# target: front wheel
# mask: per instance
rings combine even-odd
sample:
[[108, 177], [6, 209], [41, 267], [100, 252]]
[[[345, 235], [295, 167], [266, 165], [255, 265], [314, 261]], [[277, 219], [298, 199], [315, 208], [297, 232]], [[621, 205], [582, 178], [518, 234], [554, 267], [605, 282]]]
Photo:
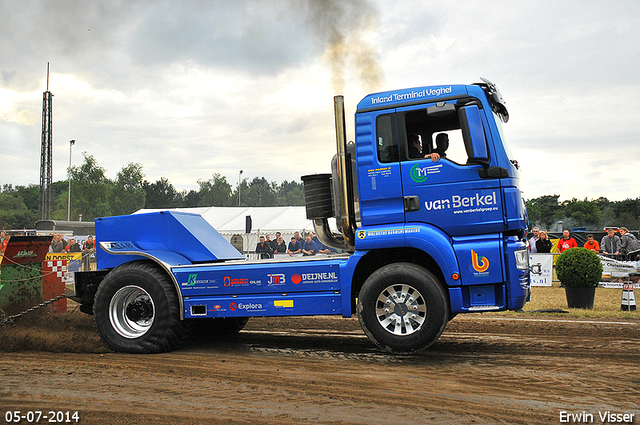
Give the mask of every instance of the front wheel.
[[365, 282], [359, 293], [357, 310], [360, 323], [364, 332], [375, 345], [386, 351], [400, 353], [414, 352], [427, 348], [435, 342], [445, 329], [449, 315], [449, 308], [446, 296], [436, 277], [423, 267], [409, 263], [395, 263], [383, 267], [372, 274]]
[[186, 340], [188, 327], [180, 320], [178, 298], [170, 278], [155, 263], [135, 262], [119, 266], [108, 274], [101, 283], [96, 293], [93, 307], [95, 325], [103, 341], [112, 349], [116, 351], [134, 353], [155, 353], [173, 350]]

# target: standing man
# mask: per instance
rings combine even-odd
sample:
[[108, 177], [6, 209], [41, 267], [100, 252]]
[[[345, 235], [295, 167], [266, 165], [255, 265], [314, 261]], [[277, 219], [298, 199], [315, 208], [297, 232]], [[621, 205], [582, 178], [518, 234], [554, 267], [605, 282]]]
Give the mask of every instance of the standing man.
[[620, 238], [620, 253], [623, 255], [627, 255], [631, 253], [640, 249], [640, 244], [637, 239], [634, 235], [630, 233], [626, 227], [621, 227], [620, 230], [621, 237]]
[[92, 236], [88, 236], [88, 238], [84, 243], [83, 247], [83, 251], [89, 251], [94, 249], [95, 247], [95, 245], [94, 240]]
[[[278, 245], [278, 239], [281, 238], [281, 232], [277, 232], [275, 233], [275, 237], [270, 243], [271, 247], [275, 254], [276, 250], [276, 246]], [[286, 244], [285, 246], [285, 252], [286, 250]]]
[[65, 248], [64, 252], [69, 253], [77, 253], [82, 251], [80, 246], [76, 241], [74, 238], [69, 238], [69, 243]]
[[53, 240], [51, 246], [51, 252], [56, 253], [60, 253], [64, 252], [66, 246], [61, 234], [57, 233], [53, 235]]
[[616, 255], [616, 256], [620, 254], [620, 237], [617, 236], [614, 229], [607, 229], [607, 235], [602, 238], [600, 245], [604, 255]]
[[560, 240], [559, 238], [558, 247], [558, 251], [561, 253], [568, 249], [573, 248], [578, 246], [576, 241], [575, 240], [575, 239], [570, 236], [570, 232], [568, 230], [564, 230], [563, 232], [563, 236]]
[[585, 248], [592, 251], [596, 253], [600, 253], [600, 246], [598, 242], [594, 240], [594, 236], [590, 233], [588, 236], [587, 242], [585, 242], [584, 247]]
[[273, 256], [273, 251], [272, 251], [270, 243], [266, 242], [264, 236], [260, 236], [260, 240], [256, 247], [255, 252], [259, 254], [260, 254], [260, 258], [272, 258]]
[[293, 254], [300, 254], [302, 249], [302, 247], [300, 243], [294, 238], [296, 237], [292, 237], [290, 242], [288, 246], [287, 253], [291, 256], [293, 256]]
[[307, 234], [306, 239], [302, 249], [303, 256], [309, 256], [314, 255], [318, 252], [319, 248], [315, 241], [313, 241], [311, 236]]
[[534, 235], [530, 238], [529, 243], [529, 249], [531, 253], [537, 253], [536, 242], [538, 241], [539, 237], [539, 229], [538, 227], [534, 227], [532, 231]]

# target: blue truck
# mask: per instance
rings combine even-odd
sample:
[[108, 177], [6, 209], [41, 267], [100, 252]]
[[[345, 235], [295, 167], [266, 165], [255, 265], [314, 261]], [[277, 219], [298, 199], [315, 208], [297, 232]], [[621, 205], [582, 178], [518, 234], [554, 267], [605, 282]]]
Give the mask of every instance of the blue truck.
[[[529, 257], [524, 240], [527, 224], [526, 210], [519, 188], [519, 167], [509, 151], [501, 125], [508, 121], [508, 112], [498, 88], [487, 79], [475, 84], [429, 86], [370, 94], [357, 104], [354, 143], [346, 140], [343, 96], [334, 97], [337, 152], [332, 161], [331, 173], [303, 176], [306, 211], [321, 242], [342, 254], [249, 261], [199, 215], [170, 210], [96, 219], [97, 270], [75, 273], [75, 298], [82, 311], [93, 315], [97, 331], [108, 346], [117, 351], [139, 353], [170, 351], [181, 345], [195, 326], [210, 326], [221, 333], [239, 332], [251, 317], [319, 315], [340, 315], [347, 318], [357, 315], [362, 328], [373, 344], [388, 352], [403, 353], [425, 349], [436, 341], [455, 314], [521, 309], [529, 298]], [[328, 224], [333, 216], [335, 230]]]

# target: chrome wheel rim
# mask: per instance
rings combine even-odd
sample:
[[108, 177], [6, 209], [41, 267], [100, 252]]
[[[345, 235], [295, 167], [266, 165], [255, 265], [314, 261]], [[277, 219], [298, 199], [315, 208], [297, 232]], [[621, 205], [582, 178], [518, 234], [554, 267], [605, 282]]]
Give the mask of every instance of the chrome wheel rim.
[[150, 328], [153, 323], [155, 312], [155, 307], [152, 298], [145, 290], [138, 286], [130, 285], [122, 288], [117, 291], [112, 298], [109, 307], [109, 318], [112, 326], [118, 334], [126, 338], [131, 339], [139, 337], [145, 334]]
[[388, 286], [382, 291], [378, 297], [376, 303], [376, 316], [379, 323], [385, 330], [396, 336], [405, 336], [410, 335], [420, 330], [426, 318], [427, 309], [424, 298], [420, 292], [410, 285], [402, 284]]

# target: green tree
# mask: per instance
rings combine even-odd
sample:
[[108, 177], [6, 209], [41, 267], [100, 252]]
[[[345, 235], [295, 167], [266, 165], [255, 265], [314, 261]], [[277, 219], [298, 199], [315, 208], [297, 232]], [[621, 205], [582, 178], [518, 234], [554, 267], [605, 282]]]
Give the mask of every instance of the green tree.
[[[79, 166], [74, 166], [70, 168], [71, 184], [71, 214], [72, 220], [77, 220], [80, 213], [83, 215], [83, 220], [92, 220], [95, 218], [111, 215], [111, 208], [108, 200], [108, 196], [113, 187], [113, 183], [105, 176], [105, 169], [99, 166], [97, 162], [93, 156], [83, 152], [84, 162]], [[66, 205], [63, 212], [60, 207], [54, 213], [54, 218], [66, 220]]]
[[583, 200], [579, 200], [574, 198], [569, 201], [564, 201], [561, 205], [565, 217], [571, 219], [575, 226], [597, 228], [600, 224], [602, 220], [602, 213], [598, 207], [596, 201], [590, 201], [586, 198]]
[[167, 178], [163, 177], [154, 183], [150, 183], [145, 180], [142, 184], [146, 194], [145, 203], [145, 208], [174, 208], [182, 206], [182, 196], [168, 180]]
[[198, 180], [199, 188], [199, 195], [200, 199], [198, 205], [201, 206], [229, 206], [231, 203], [231, 198], [232, 190], [231, 185], [227, 182], [226, 177], [222, 176], [218, 173], [215, 173], [212, 179], [204, 181]]
[[5, 184], [0, 192], [9, 194], [21, 197], [26, 207], [30, 210], [38, 210], [39, 206], [39, 185], [31, 184], [27, 186], [23, 186], [19, 185], [14, 188], [12, 184]]
[[276, 183], [270, 183], [263, 177], [260, 178], [256, 177], [248, 184], [248, 187], [241, 192], [241, 201], [243, 205], [254, 206], [277, 206], [277, 187]]
[[199, 206], [200, 202], [200, 193], [194, 190], [190, 190], [187, 194], [186, 192], [183, 198], [184, 200], [184, 206], [187, 207], [195, 207]]
[[144, 175], [142, 165], [137, 163], [128, 163], [117, 175], [113, 189], [110, 196], [112, 209], [112, 213], [116, 215], [130, 214], [144, 207], [145, 205], [146, 192], [143, 186], [143, 181]]
[[636, 229], [640, 228], [640, 198], [635, 199], [627, 199], [617, 202], [613, 206], [613, 211], [615, 223], [616, 226], [624, 226], [632, 229]]
[[27, 208], [21, 196], [15, 196], [9, 193], [4, 193], [0, 193], [0, 229], [20, 229], [33, 228], [36, 220], [37, 220], [37, 209], [34, 211]]
[[290, 182], [286, 180], [280, 184], [277, 189], [277, 204], [280, 206], [300, 206], [304, 205], [304, 197], [303, 184], [295, 181]]
[[560, 195], [546, 195], [526, 201], [527, 209], [529, 216], [529, 220], [531, 224], [537, 224], [542, 225], [547, 228], [551, 228], [554, 223], [562, 217], [561, 210], [558, 200]]

